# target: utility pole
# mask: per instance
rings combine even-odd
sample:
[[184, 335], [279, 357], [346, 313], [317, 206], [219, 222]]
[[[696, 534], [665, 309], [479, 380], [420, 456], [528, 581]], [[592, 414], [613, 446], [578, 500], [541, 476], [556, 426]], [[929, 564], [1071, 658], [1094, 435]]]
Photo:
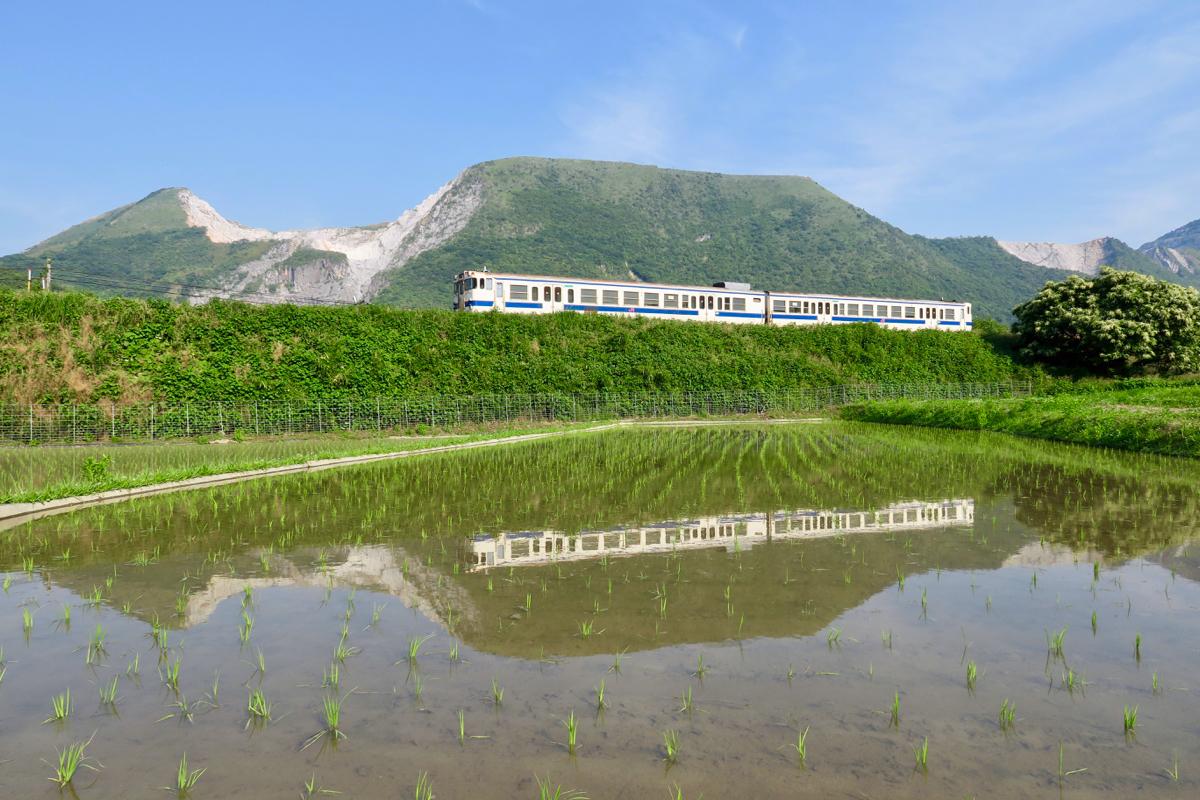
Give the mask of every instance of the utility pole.
[[45, 260], [45, 282], [44, 291], [51, 291], [52, 269], [52, 257], [47, 256]]

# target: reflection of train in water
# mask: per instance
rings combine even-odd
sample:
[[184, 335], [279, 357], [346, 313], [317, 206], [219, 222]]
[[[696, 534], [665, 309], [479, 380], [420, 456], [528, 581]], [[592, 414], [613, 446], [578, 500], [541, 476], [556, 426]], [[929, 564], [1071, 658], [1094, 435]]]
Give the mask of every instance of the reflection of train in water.
[[875, 510], [802, 510], [749, 514], [737, 514], [660, 522], [646, 526], [582, 532], [573, 535], [555, 531], [506, 532], [495, 537], [482, 533], [468, 541], [473, 570], [600, 557], [604, 555], [627, 555], [719, 546], [743, 550], [764, 541], [818, 538], [851, 533], [921, 529], [972, 525], [974, 520], [974, 499], [955, 499], [936, 502], [913, 501]]

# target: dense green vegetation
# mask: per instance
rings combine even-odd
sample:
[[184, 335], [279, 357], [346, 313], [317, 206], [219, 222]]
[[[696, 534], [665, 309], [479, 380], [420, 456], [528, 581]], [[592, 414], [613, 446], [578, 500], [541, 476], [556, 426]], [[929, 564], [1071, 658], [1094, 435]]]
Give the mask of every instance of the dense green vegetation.
[[568, 314], [535, 316], [397, 310], [380, 306], [330, 307], [258, 306], [222, 301], [191, 307], [156, 300], [106, 299], [75, 293], [31, 294], [0, 291], [0, 397], [23, 402], [111, 399], [126, 402], [155, 398], [166, 401], [368, 397], [495, 393], [771, 389], [859, 382], [911, 382], [930, 383], [1003, 381], [1029, 374], [975, 333], [893, 332], [870, 325], [782, 329], [763, 326], [726, 326]]
[[1076, 391], [1024, 399], [922, 401], [892, 401], [862, 404], [842, 409], [842, 417], [854, 420], [942, 428], [995, 431], [1018, 435], [1102, 447], [1179, 456], [1200, 457], [1200, 385], [1192, 383], [1169, 384], [1152, 382], [1142, 385], [1095, 385]]
[[747, 281], [762, 289], [858, 293], [971, 300], [979, 313], [1008, 319], [1012, 307], [1061, 273], [1027, 264], [1002, 251], [990, 237], [940, 241], [911, 236], [837, 197], [807, 177], [740, 176], [682, 171], [611, 162], [518, 158], [477, 164], [463, 180], [481, 182], [484, 203], [464, 230], [443, 246], [422, 255], [390, 274], [380, 301], [417, 306], [446, 304], [451, 277], [465, 267], [487, 265], [491, 270], [594, 277], [613, 277], [707, 285], [719, 280]]
[[1100, 374], [1177, 373], [1200, 369], [1200, 293], [1193, 289], [1132, 272], [1104, 268], [1096, 278], [1073, 276], [1064, 281], [1048, 284], [1033, 298], [1014, 309], [1017, 320], [1014, 330], [1020, 350], [1028, 357], [1056, 366]]

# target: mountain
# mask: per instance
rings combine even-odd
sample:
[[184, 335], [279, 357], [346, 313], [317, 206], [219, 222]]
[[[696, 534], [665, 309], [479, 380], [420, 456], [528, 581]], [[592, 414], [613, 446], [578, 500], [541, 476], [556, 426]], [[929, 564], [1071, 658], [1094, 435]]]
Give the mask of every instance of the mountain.
[[164, 189], [76, 226], [0, 262], [24, 279], [25, 269], [53, 256], [56, 283], [112, 294], [198, 298], [233, 296], [259, 302], [355, 302], [365, 300], [408, 306], [447, 306], [452, 275], [465, 268], [485, 265], [494, 270], [708, 284], [718, 280], [748, 281], [758, 288], [963, 299], [975, 303], [977, 314], [1009, 320], [1011, 308], [1067, 272], [1020, 259], [990, 238], [932, 239], [911, 235], [853, 206], [806, 177], [729, 175], [665, 169], [623, 163], [515, 157], [474, 165], [392, 222], [361, 227], [275, 232], [231, 222], [186, 188]]
[[1200, 219], [1193, 221], [1141, 246], [1138, 251], [1152, 259], [1162, 267], [1194, 285], [1200, 282]]
[[[1149, 243], [1136, 250], [1118, 239], [1111, 237], [1102, 237], [1078, 244], [998, 241], [998, 245], [1006, 252], [1028, 263], [1051, 269], [1093, 275], [1097, 274], [1103, 265], [1138, 272], [1162, 279], [1194, 286], [1200, 286], [1200, 276], [1195, 267], [1200, 261], [1200, 251], [1192, 250], [1192, 263], [1185, 262], [1187, 249], [1172, 248]], [[1196, 224], [1198, 236], [1200, 234], [1200, 224]]]

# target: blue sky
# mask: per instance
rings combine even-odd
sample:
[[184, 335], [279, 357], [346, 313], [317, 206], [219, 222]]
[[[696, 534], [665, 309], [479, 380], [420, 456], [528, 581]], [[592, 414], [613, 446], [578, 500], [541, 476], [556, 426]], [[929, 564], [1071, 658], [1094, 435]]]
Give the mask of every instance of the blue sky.
[[988, 234], [1004, 239], [1078, 241], [1110, 233], [1136, 246], [1200, 215], [1200, 2], [711, 2], [503, 2], [499, 0], [341, 3], [269, 2], [11, 3], [5, 7], [0, 63], [0, 254], [21, 249], [71, 224], [165, 186], [187, 185], [232, 219], [270, 229], [363, 224], [394, 218], [472, 163], [515, 154], [625, 160], [709, 171], [802, 174], [910, 232], [934, 236]]

